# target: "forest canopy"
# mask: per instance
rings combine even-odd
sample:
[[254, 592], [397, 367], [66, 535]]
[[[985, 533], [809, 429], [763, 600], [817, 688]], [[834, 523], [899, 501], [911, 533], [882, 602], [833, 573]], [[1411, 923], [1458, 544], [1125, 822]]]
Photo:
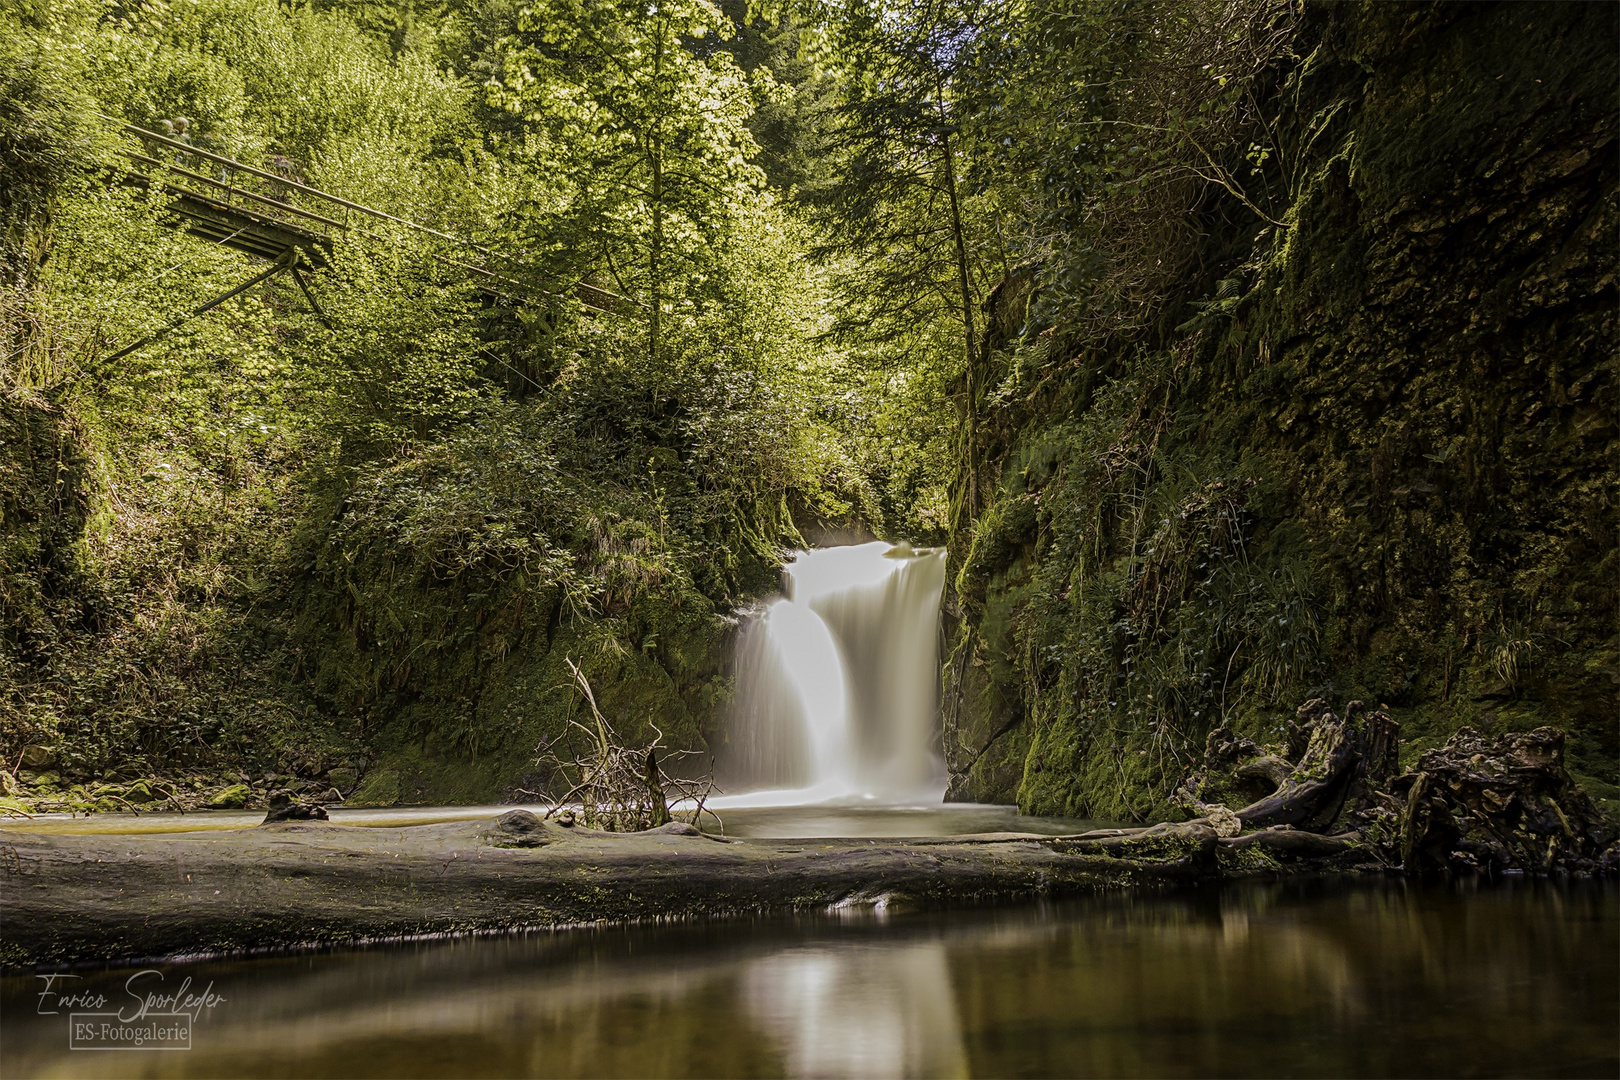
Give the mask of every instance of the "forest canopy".
[[[951, 413], [940, 388], [960, 365], [920, 327], [911, 342], [849, 331], [836, 306], [850, 263], [813, 256], [826, 229], [800, 196], [826, 155], [811, 146], [838, 107], [829, 67], [809, 59], [785, 14], [769, 23], [707, 4], [289, 4], [263, 0], [13, 6], [4, 16], [6, 591], [4, 746], [61, 745], [67, 769], [92, 777], [117, 765], [305, 769], [412, 744], [475, 762], [494, 748], [521, 764], [546, 720], [571, 708], [562, 661], [584, 653], [595, 676], [622, 690], [630, 733], [656, 720], [697, 744], [724, 694], [725, 614], [773, 584], [780, 553], [808, 528], [855, 526], [925, 541], [943, 538]], [[267, 278], [198, 316], [191, 313], [265, 271], [227, 241], [184, 230], [187, 191], [218, 197], [238, 184], [258, 211], [326, 233], [314, 265]], [[326, 229], [273, 206], [336, 213], [305, 187], [396, 218]]]
[[[1613, 385], [1598, 375], [1615, 285], [1597, 269], [1612, 211], [1614, 25], [1575, 4], [1512, 9], [1226, 0], [1030, 3], [1025, 0], [147, 0], [15, 0], [0, 10], [0, 510], [0, 752], [40, 748], [47, 791], [94, 804], [97, 781], [120, 771], [187, 778], [353, 775], [367, 800], [487, 798], [522, 791], [573, 710], [576, 661], [624, 738], [721, 753], [734, 613], [773, 588], [784, 551], [830, 537], [868, 534], [950, 547], [944, 747], [957, 795], [1076, 815], [1164, 816], [1172, 787], [1215, 726], [1273, 735], [1304, 698], [1363, 696], [1406, 712], [1414, 753], [1457, 728], [1569, 723], [1576, 768], [1598, 794], [1620, 795], [1602, 614], [1614, 608], [1612, 515]], [[241, 226], [199, 227], [199, 195], [252, 208], [292, 254], [245, 254]], [[1500, 291], [1539, 265], [1559, 283], [1517, 299]], [[1556, 74], [1529, 72], [1521, 41], [1562, 58]]]

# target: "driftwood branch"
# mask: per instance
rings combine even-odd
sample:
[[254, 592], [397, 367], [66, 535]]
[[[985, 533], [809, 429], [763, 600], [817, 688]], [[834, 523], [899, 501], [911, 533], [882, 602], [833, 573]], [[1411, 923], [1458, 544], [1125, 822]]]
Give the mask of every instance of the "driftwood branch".
[[1278, 789], [1282, 788], [1289, 780], [1295, 768], [1291, 763], [1280, 757], [1269, 754], [1245, 764], [1234, 771], [1237, 776], [1248, 779], [1261, 779], [1269, 781]]

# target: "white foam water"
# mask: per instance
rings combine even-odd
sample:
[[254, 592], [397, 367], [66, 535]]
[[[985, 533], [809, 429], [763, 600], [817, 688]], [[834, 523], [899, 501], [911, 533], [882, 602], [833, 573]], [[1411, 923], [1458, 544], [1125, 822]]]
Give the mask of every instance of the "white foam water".
[[876, 543], [802, 551], [786, 566], [787, 596], [773, 602], [743, 629], [738, 645], [737, 688], [721, 781], [731, 793], [713, 802], [717, 806], [784, 805], [838, 801], [870, 801], [893, 805], [942, 802], [946, 782], [938, 725], [940, 599], [944, 583], [945, 551]]

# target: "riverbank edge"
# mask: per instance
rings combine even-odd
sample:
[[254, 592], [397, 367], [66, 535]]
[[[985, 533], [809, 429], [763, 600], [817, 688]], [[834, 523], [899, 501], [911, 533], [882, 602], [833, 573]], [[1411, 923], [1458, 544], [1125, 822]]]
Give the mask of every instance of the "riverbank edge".
[[[1238, 844], [1199, 822], [1059, 837], [1017, 834], [891, 839], [718, 839], [679, 824], [644, 833], [612, 834], [543, 821], [525, 811], [512, 811], [495, 819], [393, 828], [341, 826], [322, 822], [279, 823], [241, 831], [132, 835], [57, 835], [0, 831], [0, 968], [10, 970], [208, 954], [231, 954], [592, 924], [778, 911], [961, 905], [1053, 898], [1119, 888], [1176, 888], [1286, 869], [1287, 858]], [[1369, 853], [1348, 844], [1338, 853], [1311, 852], [1309, 868], [1378, 869]]]

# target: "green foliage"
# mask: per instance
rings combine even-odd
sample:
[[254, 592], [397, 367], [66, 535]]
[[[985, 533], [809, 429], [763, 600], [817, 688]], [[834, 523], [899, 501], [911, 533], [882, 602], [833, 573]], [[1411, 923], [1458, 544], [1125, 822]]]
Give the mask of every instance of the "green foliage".
[[[1024, 10], [978, 68], [988, 87], [1015, 57], [1042, 76], [982, 97], [983, 165], [997, 184], [1023, 184], [1029, 234], [1044, 251], [1027, 287], [1012, 274], [992, 296], [983, 451], [997, 466], [989, 508], [956, 541], [964, 622], [952, 671], [961, 700], [995, 720], [962, 719], [960, 753], [976, 797], [1013, 793], [1026, 809], [1120, 817], [1165, 815], [1167, 790], [1215, 722], [1269, 737], [1292, 702], [1321, 694], [1390, 704], [1414, 754], [1465, 724], [1506, 731], [1551, 722], [1571, 729], [1574, 766], [1601, 789], [1615, 777], [1612, 624], [1613, 391], [1598, 374], [1614, 319], [1599, 222], [1612, 218], [1615, 171], [1588, 154], [1612, 143], [1613, 29], [1577, 6], [1550, 9], [1532, 26], [1502, 10], [1315, 9], [1167, 4]], [[1522, 63], [1522, 35], [1562, 61], [1551, 84]], [[987, 746], [998, 738], [1024, 755], [1010, 777]]]
[[103, 148], [92, 125], [85, 123], [86, 100], [78, 81], [78, 59], [49, 38], [9, 17], [0, 14], [0, 169], [5, 181], [0, 187], [0, 234], [8, 287], [31, 272], [44, 257], [44, 221], [61, 192], [95, 165]]
[[725, 294], [713, 286], [737, 222], [751, 211], [763, 177], [749, 161], [755, 149], [746, 124], [752, 106], [748, 81], [723, 50], [702, 55], [683, 47], [682, 40], [730, 31], [730, 22], [706, 0], [663, 0], [653, 4], [558, 1], [527, 5], [519, 14], [517, 35], [506, 44], [504, 78], [490, 87], [499, 103], [522, 116], [544, 141], [550, 166], [568, 178], [571, 188], [559, 218], [529, 221], [526, 234], [569, 260], [571, 271], [605, 270], [621, 293], [641, 299], [649, 311], [649, 354], [659, 358], [666, 303], [680, 308]]
[[[548, 783], [531, 763], [570, 728], [576, 663], [622, 738], [700, 750], [726, 699], [727, 612], [773, 586], [781, 552], [811, 526], [951, 543], [947, 745], [960, 793], [1070, 814], [1152, 817], [1206, 729], [1219, 721], [1261, 735], [1299, 698], [1320, 692], [1389, 702], [1418, 750], [1459, 726], [1565, 725], [1582, 775], [1616, 780], [1613, 714], [1613, 386], [1601, 376], [1613, 320], [1613, 24], [1588, 9], [1193, 3], [579, 3], [574, 0], [166, 0], [87, 6], [44, 1], [0, 15], [0, 211], [4, 358], [0, 362], [0, 751], [34, 740], [61, 746], [64, 770], [370, 767], [365, 799], [477, 799]], [[434, 231], [374, 218], [335, 240], [308, 289], [274, 276], [197, 319], [187, 315], [265, 268], [175, 228], [176, 193], [127, 181], [117, 120], [157, 127], [184, 115], [198, 146], [276, 168]]]
[[[96, 13], [51, 10], [19, 40], [44, 59], [8, 81], [4, 107], [21, 120], [7, 149], [32, 187], [7, 187], [36, 254], [6, 302], [8, 341], [0, 469], [7, 539], [0, 553], [5, 614], [0, 750], [37, 740], [61, 747], [65, 769], [316, 770], [345, 760], [375, 770], [374, 797], [484, 799], [533, 782], [534, 748], [568, 729], [567, 661], [581, 665], [620, 734], [700, 749], [726, 700], [727, 610], [773, 585], [782, 545], [800, 542], [788, 505], [835, 505], [864, 481], [813, 404], [833, 363], [809, 344], [822, 322], [823, 280], [804, 264], [805, 229], [762, 188], [748, 128], [754, 89], [724, 51], [693, 46], [698, 20], [726, 29], [712, 8], [574, 11], [572, 37], [513, 10], [464, 12], [489, 74], [532, 61], [516, 122], [436, 59], [448, 39], [379, 41], [378, 26], [328, 7], [241, 0], [176, 0]], [[148, 126], [187, 115], [200, 145], [253, 162], [282, 153], [308, 182], [522, 258], [508, 260], [381, 222], [337, 241], [308, 281], [320, 311], [287, 276], [276, 277], [194, 320], [186, 314], [261, 270], [239, 254], [173, 229], [173, 195], [118, 183], [115, 131], [96, 111]], [[564, 286], [587, 275], [647, 301], [588, 316]], [[599, 31], [616, 42], [611, 72], [578, 54]], [[469, 278], [465, 262], [488, 260], [498, 276]], [[663, 329], [657, 349], [646, 348], [651, 311]]]

